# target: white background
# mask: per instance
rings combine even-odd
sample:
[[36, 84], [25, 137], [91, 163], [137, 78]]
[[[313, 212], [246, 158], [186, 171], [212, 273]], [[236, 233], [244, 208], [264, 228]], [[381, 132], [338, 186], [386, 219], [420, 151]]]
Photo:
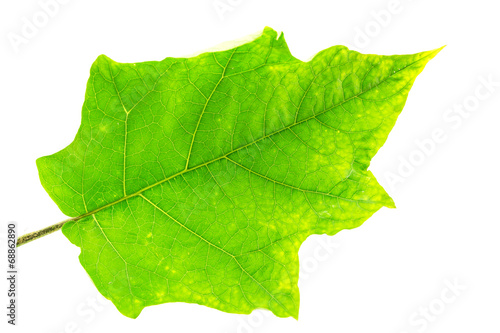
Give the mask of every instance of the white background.
[[[500, 80], [499, 8], [494, 0], [463, 1], [401, 0], [392, 5], [390, 0], [329, 1], [211, 0], [189, 1], [127, 1], [67, 0], [36, 34], [15, 49], [7, 36], [22, 35], [23, 18], [31, 22], [43, 10], [38, 0], [2, 1], [0, 8], [0, 157], [0, 220], [4, 243], [6, 221], [18, 221], [21, 231], [33, 231], [65, 219], [39, 183], [34, 159], [58, 151], [71, 142], [80, 124], [80, 113], [90, 66], [99, 54], [105, 54], [119, 62], [160, 60], [168, 56], [185, 56], [262, 30], [266, 25], [283, 32], [293, 54], [304, 61], [331, 45], [342, 44], [364, 53], [395, 54], [413, 53], [448, 45], [425, 69], [415, 82], [405, 108], [387, 142], [372, 162], [371, 169], [396, 202], [397, 210], [382, 209], [358, 229], [342, 232], [335, 237], [313, 236], [305, 242], [300, 251], [302, 269], [300, 279], [301, 303], [299, 320], [276, 318], [265, 311], [257, 311], [250, 316], [229, 314], [194, 304], [172, 303], [146, 308], [136, 320], [123, 317], [108, 300], [93, 308], [90, 303], [100, 297], [78, 260], [79, 249], [68, 242], [59, 232], [19, 248], [19, 326], [8, 330], [23, 332], [223, 332], [370, 332], [374, 333], [453, 332], [499, 332], [500, 294], [500, 227], [498, 213], [499, 198]], [[2, 327], [6, 327], [6, 286], [2, 277], [0, 296]], [[441, 131], [446, 138], [433, 146], [428, 143], [434, 131]], [[4, 271], [5, 245], [1, 243], [0, 265]], [[456, 282], [467, 289], [453, 292], [448, 286]], [[427, 141], [426, 156], [415, 141]], [[497, 83], [488, 90], [482, 81], [489, 79]], [[456, 109], [470, 109], [467, 117], [459, 116]], [[430, 311], [426, 318], [418, 311]], [[214, 5], [226, 8], [222, 13]]]

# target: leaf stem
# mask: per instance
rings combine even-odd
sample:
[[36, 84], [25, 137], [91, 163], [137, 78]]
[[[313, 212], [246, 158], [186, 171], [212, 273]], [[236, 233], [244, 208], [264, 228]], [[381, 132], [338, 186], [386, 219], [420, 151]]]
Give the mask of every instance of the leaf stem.
[[77, 217], [76, 217], [65, 220], [50, 226], [37, 231], [32, 232], [21, 236], [17, 239], [17, 247], [21, 246], [27, 243], [47, 235], [59, 230], [63, 227], [64, 224], [68, 222], [77, 220], [81, 218], [81, 216]]

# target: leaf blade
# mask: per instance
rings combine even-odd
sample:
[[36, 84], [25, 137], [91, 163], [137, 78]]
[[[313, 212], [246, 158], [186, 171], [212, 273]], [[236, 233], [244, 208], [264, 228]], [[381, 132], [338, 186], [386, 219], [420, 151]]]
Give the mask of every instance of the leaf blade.
[[367, 169], [370, 160], [385, 141], [403, 107], [412, 84], [425, 65], [439, 50], [404, 56], [363, 55], [338, 46], [324, 50], [307, 63], [293, 58], [283, 38], [271, 29], [265, 29], [262, 35], [254, 41], [227, 51], [202, 54], [196, 57], [132, 64], [119, 64], [101, 55], [92, 67], [82, 117], [82, 125], [73, 143], [58, 153], [37, 160], [41, 181], [47, 191], [66, 215], [84, 217], [63, 227], [63, 233], [82, 250], [80, 260], [101, 293], [112, 301], [124, 315], [136, 318], [145, 306], [177, 301], [196, 303], [235, 313], [248, 313], [257, 308], [267, 308], [280, 317], [298, 317], [298, 248], [310, 234], [326, 233], [332, 235], [341, 230], [357, 227], [383, 206], [394, 207], [392, 200]]

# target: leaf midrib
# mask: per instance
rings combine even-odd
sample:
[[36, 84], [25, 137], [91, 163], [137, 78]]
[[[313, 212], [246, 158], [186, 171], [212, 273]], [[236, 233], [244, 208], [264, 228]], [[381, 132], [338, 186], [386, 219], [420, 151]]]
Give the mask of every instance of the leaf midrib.
[[[265, 135], [258, 139], [233, 150], [219, 157], [191, 168], [186, 167], [185, 169], [162, 180], [148, 186], [138, 191], [100, 207], [68, 220], [69, 221], [76, 221], [94, 214], [98, 212], [121, 202], [137, 196], [150, 189], [168, 181], [176, 177], [203, 167], [226, 158], [230, 155], [274, 135], [306, 122], [334, 109], [335, 108], [363, 95], [364, 94], [374, 89], [396, 74], [418, 62], [423, 60], [433, 55], [436, 52], [432, 52], [428, 54], [394, 72], [385, 79], [372, 86], [368, 89], [316, 114], [299, 121], [275, 131], [269, 134]], [[326, 193], [320, 192], [326, 194]]]

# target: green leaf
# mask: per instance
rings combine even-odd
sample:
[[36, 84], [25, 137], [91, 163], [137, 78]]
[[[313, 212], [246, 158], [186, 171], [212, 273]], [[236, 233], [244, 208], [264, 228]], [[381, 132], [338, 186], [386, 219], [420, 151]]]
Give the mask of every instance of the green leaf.
[[197, 303], [231, 313], [248, 313], [257, 308], [269, 309], [278, 317], [298, 317], [299, 305], [298, 274], [299, 270], [298, 251], [301, 244], [311, 233], [333, 235], [341, 230], [358, 227], [382, 206], [395, 207], [392, 200], [367, 169], [372, 158], [385, 141], [405, 103], [409, 91], [416, 77], [439, 50], [396, 56], [363, 55], [338, 45], [322, 51], [307, 63], [292, 57], [283, 37], [269, 27], [255, 40], [226, 51], [204, 53], [192, 58], [168, 58], [164, 60], [129, 64], [115, 62], [105, 56], [99, 56], [91, 68], [82, 115], [82, 123], [74, 141], [60, 152], [37, 160], [41, 183], [66, 216], [80, 217], [64, 225], [63, 232], [70, 241], [81, 248], [80, 261], [100, 292], [114, 303], [121, 313], [135, 319], [146, 306], [170, 302]]

